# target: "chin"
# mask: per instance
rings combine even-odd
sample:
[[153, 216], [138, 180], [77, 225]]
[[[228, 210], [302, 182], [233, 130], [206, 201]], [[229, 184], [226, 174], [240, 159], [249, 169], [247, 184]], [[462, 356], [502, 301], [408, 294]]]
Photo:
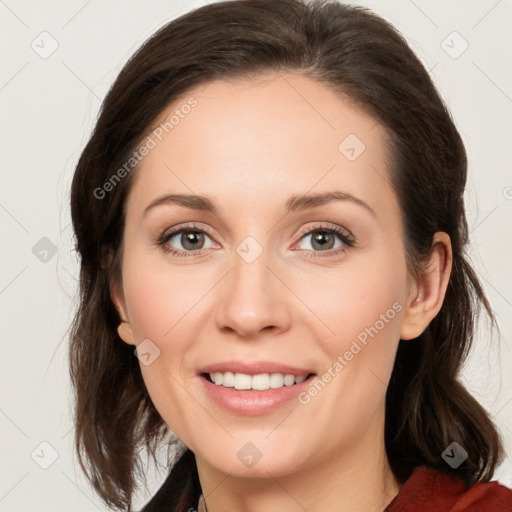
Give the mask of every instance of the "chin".
[[[269, 474], [276, 477], [291, 473], [291, 469], [296, 470], [302, 462], [297, 459], [297, 454], [301, 454], [301, 460], [304, 456], [303, 449], [293, 449], [294, 444], [286, 442], [283, 438], [265, 439], [271, 430], [265, 430], [256, 435], [239, 435], [223, 443], [214, 441], [202, 450], [192, 450], [217, 471], [237, 477], [269, 478]], [[302, 440], [302, 447], [308, 440]], [[211, 451], [212, 445], [216, 446], [215, 450]]]

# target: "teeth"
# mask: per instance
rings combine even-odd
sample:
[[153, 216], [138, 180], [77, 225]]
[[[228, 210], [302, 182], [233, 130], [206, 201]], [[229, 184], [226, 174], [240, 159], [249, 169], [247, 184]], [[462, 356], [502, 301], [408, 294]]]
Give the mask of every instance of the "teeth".
[[274, 373], [270, 375], [269, 380], [270, 380], [270, 384], [269, 384], [271, 388], [279, 388], [283, 386], [284, 382], [284, 378], [282, 374], [280, 374]]
[[[270, 388], [270, 378], [269, 374], [261, 374], [259, 375], [255, 375], [251, 377], [253, 378], [249, 378], [251, 388], [257, 390], [266, 390]], [[244, 377], [248, 377], [250, 376], [246, 376]]]
[[306, 379], [306, 376], [297, 376], [290, 374], [281, 374], [279, 373], [251, 375], [240, 373], [224, 372], [226, 373], [217, 372], [209, 374], [212, 381], [217, 385], [234, 388], [238, 390], [251, 390], [264, 391], [270, 389], [274, 389], [301, 383]]

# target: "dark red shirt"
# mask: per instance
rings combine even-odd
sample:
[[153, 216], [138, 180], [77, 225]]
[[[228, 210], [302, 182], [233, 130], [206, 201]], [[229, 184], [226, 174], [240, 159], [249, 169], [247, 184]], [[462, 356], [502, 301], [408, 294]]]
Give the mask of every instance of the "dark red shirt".
[[[452, 478], [438, 471], [422, 466], [415, 468], [412, 474], [402, 486], [398, 494], [386, 508], [384, 512], [512, 512], [512, 490], [496, 481], [476, 484], [465, 491], [463, 482]], [[175, 476], [170, 475], [150, 502], [140, 512], [159, 512], [176, 510], [176, 505], [171, 497], [178, 488], [182, 488], [184, 482]], [[193, 493], [200, 495], [201, 489], [197, 480]], [[191, 504], [191, 510], [198, 510], [197, 500]], [[191, 453], [186, 460], [191, 464], [195, 462]]]
[[462, 480], [454, 479], [440, 472], [426, 467], [421, 466], [416, 468], [410, 477], [403, 485], [398, 494], [383, 512], [512, 512], [512, 490], [496, 481], [485, 483], [477, 483], [465, 492]]

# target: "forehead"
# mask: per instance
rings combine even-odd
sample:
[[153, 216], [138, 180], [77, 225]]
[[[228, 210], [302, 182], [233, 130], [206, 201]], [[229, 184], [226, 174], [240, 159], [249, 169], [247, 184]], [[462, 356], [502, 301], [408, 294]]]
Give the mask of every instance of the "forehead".
[[152, 127], [152, 148], [139, 164], [130, 195], [135, 208], [140, 211], [153, 198], [167, 192], [196, 193], [216, 197], [221, 205], [231, 201], [240, 205], [256, 207], [264, 202], [267, 207], [274, 201], [284, 203], [289, 195], [331, 189], [344, 190], [376, 205], [394, 199], [389, 183], [385, 130], [377, 121], [328, 87], [300, 74], [288, 72], [263, 75], [258, 80], [217, 80], [192, 88], [177, 99], [163, 111]]

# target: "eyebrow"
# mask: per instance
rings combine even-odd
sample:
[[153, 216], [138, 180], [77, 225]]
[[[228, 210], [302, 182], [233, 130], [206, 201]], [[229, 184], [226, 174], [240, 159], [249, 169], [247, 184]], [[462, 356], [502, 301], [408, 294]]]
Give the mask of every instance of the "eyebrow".
[[[337, 201], [349, 201], [362, 207], [372, 214], [373, 217], [377, 217], [375, 211], [364, 201], [347, 192], [336, 191], [322, 193], [293, 195], [287, 201], [285, 207], [286, 213], [301, 211], [310, 208]], [[143, 217], [152, 209], [165, 204], [177, 204], [191, 209], [210, 212], [216, 214], [218, 209], [214, 200], [207, 196], [190, 194], [167, 194], [157, 198], [153, 201], [144, 209]]]

